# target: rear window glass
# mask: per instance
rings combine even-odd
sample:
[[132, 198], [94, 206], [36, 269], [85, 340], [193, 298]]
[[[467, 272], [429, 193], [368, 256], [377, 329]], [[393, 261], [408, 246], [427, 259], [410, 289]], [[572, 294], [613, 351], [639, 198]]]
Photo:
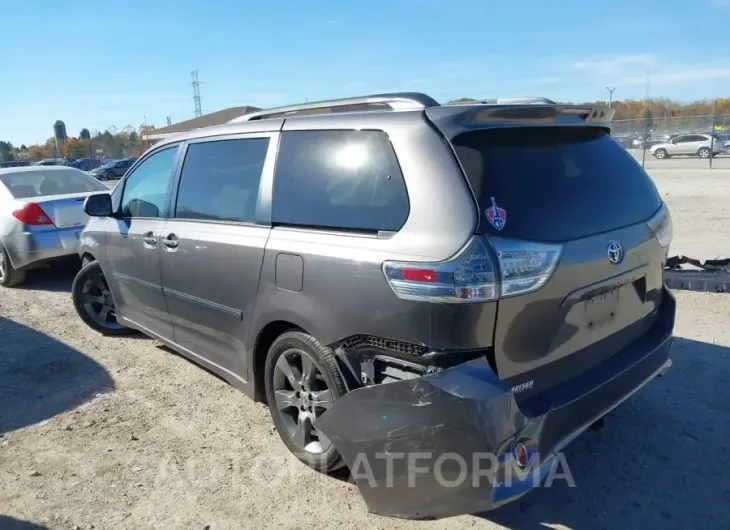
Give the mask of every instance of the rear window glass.
[[383, 131], [342, 131], [291, 131], [282, 133], [275, 173], [272, 216], [275, 223], [324, 228], [376, 231], [398, 231], [408, 218], [409, 206], [405, 184], [389, 138]]
[[518, 127], [472, 131], [456, 136], [452, 142], [479, 204], [480, 214], [479, 231], [509, 237], [545, 241], [564, 241], [614, 229], [647, 220], [659, 207], [662, 202], [652, 181], [630, 154], [616, 143], [605, 129], [590, 127]]
[[53, 195], [103, 191], [108, 191], [107, 187], [92, 177], [76, 169], [59, 169], [47, 170], [39, 169], [39, 170], [0, 175], [0, 179], [14, 198], [20, 199]]

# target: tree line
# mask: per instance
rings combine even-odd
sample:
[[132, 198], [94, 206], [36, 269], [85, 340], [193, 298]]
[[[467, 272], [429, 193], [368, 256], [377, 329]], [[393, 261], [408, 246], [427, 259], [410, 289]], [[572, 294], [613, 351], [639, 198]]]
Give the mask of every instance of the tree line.
[[[681, 102], [665, 98], [651, 98], [644, 100], [615, 100], [610, 105], [616, 110], [614, 120], [645, 119], [647, 115], [659, 118], [702, 116], [723, 115], [730, 115], [730, 98], [719, 98], [715, 100], [701, 100], [690, 102]], [[582, 103], [582, 104], [608, 106], [608, 100], [597, 100]], [[473, 98], [460, 98], [449, 103], [467, 103], [479, 101]]]
[[154, 130], [155, 126], [143, 124], [138, 129], [128, 125], [120, 130], [112, 126], [103, 131], [82, 129], [77, 136], [68, 136], [58, 150], [55, 137], [51, 136], [42, 144], [38, 144], [14, 146], [10, 141], [0, 141], [0, 161], [26, 160], [35, 161], [51, 158], [66, 158], [70, 159], [91, 158], [98, 158], [117, 159], [141, 155], [152, 143], [143, 138], [144, 134]]

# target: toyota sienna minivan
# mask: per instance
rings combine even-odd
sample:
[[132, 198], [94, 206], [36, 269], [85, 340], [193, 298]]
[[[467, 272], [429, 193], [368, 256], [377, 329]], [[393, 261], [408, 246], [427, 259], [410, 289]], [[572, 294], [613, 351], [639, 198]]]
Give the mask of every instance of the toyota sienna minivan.
[[[80, 317], [94, 329], [109, 336], [141, 331], [216, 373], [253, 398], [266, 402], [282, 442], [302, 461], [324, 472], [347, 464], [371, 512], [413, 518], [442, 517], [490, 509], [520, 497], [553, 468], [560, 449], [669, 367], [676, 301], [663, 284], [663, 271], [672, 234], [671, 216], [647, 173], [610, 137], [611, 108], [557, 104], [544, 98], [520, 98], [443, 106], [422, 93], [397, 93], [312, 103], [246, 114], [228, 124], [192, 131], [161, 141], [136, 161], [113, 191], [88, 197], [84, 209], [91, 218], [80, 238], [80, 254], [85, 264], [73, 283], [73, 300]], [[486, 452], [495, 457], [491, 480], [481, 480], [472, 456]], [[419, 465], [428, 468], [430, 458], [459, 455], [436, 463], [438, 471], [413, 475], [411, 455], [420, 455]], [[461, 457], [467, 464], [466, 479], [459, 482]]]

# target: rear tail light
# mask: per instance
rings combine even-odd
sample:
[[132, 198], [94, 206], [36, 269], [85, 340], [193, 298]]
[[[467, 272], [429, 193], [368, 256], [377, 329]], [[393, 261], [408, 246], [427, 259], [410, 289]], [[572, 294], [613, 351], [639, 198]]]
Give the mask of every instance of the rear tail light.
[[432, 263], [394, 262], [387, 261], [383, 265], [383, 271], [391, 287], [397, 296], [404, 299], [456, 303], [495, 300], [498, 294], [497, 271], [494, 260], [485, 240], [480, 237], [473, 237], [465, 248], [449, 261]]
[[502, 297], [524, 294], [535, 291], [544, 286], [552, 275], [556, 267], [563, 249], [562, 245], [537, 243], [516, 240], [500, 239], [491, 239], [492, 244], [496, 250], [501, 274], [501, 286], [500, 293]]
[[670, 213], [666, 205], [662, 205], [659, 211], [647, 221], [647, 223], [655, 235], [661, 246], [665, 248], [669, 246], [673, 237], [673, 224]]
[[554, 271], [562, 252], [562, 246], [503, 239], [488, 240], [481, 236], [474, 236], [463, 250], [450, 260], [435, 263], [395, 262], [388, 261], [383, 264], [384, 274], [395, 294], [403, 299], [451, 303], [462, 303], [492, 301], [502, 297], [528, 293], [539, 289], [548, 281]]
[[20, 208], [12, 212], [12, 215], [22, 223], [28, 225], [52, 225], [53, 223], [41, 207], [37, 203], [29, 202], [23, 204]]

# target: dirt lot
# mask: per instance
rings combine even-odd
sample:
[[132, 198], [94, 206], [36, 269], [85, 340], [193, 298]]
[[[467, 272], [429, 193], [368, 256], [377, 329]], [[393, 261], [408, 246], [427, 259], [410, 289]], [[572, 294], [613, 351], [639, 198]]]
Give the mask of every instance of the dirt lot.
[[[585, 433], [565, 451], [577, 488], [560, 482], [494, 512], [435, 522], [410, 522], [368, 515], [356, 488], [340, 478], [326, 477], [309, 470], [291, 458], [275, 433], [264, 406], [251, 401], [209, 373], [145, 338], [106, 339], [89, 331], [75, 315], [68, 291], [74, 271], [62, 270], [34, 274], [26, 287], [0, 293], [0, 528], [152, 528], [389, 528], [592, 528], [730, 528], [730, 478], [721, 459], [730, 449], [730, 296], [677, 292], [679, 307], [673, 369], [609, 416], [604, 431]], [[730, 253], [730, 171], [651, 171], [674, 214], [676, 251], [705, 258]]]

